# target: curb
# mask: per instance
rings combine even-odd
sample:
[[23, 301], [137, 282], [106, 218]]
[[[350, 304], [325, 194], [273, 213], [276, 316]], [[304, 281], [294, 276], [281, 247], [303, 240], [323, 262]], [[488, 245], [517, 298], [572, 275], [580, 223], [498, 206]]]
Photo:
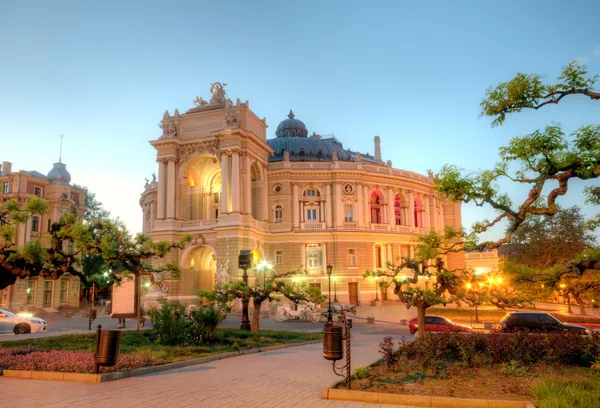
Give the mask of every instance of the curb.
[[527, 401], [488, 400], [482, 399], [474, 399], [443, 397], [412, 395], [398, 394], [380, 393], [329, 388], [323, 391], [322, 395], [322, 399], [348, 401], [355, 401], [369, 403], [408, 405], [419, 407], [434, 408], [536, 408], [533, 404]]
[[322, 339], [294, 343], [277, 345], [260, 348], [244, 350], [237, 352], [224, 353], [206, 357], [155, 366], [145, 367], [127, 371], [112, 372], [100, 374], [51, 372], [39, 371], [13, 370], [0, 370], [0, 375], [9, 378], [32, 379], [50, 380], [84, 382], [89, 383], [97, 383], [118, 380], [177, 369], [186, 367], [239, 356], [272, 351], [280, 349], [295, 347], [311, 344], [321, 343]]

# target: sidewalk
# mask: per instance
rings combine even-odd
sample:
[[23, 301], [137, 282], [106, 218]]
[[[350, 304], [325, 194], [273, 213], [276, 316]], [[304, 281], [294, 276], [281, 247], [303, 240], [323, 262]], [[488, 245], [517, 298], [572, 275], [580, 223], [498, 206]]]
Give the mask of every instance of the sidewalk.
[[[16, 408], [34, 406], [55, 407], [88, 407], [105, 406], [134, 407], [207, 407], [214, 408], [303, 407], [318, 408], [322, 407], [375, 408], [382, 405], [336, 401], [321, 400], [321, 391], [342, 379], [333, 374], [330, 362], [322, 358], [322, 344], [313, 344], [269, 352], [247, 355], [150, 375], [111, 382], [96, 384], [4, 378], [0, 377], [1, 399], [4, 408]], [[370, 364], [379, 358], [378, 344], [387, 335], [392, 335], [396, 341], [407, 334], [407, 330], [398, 326], [382, 324], [368, 325], [357, 322], [353, 331], [352, 361], [354, 370], [360, 365]]]

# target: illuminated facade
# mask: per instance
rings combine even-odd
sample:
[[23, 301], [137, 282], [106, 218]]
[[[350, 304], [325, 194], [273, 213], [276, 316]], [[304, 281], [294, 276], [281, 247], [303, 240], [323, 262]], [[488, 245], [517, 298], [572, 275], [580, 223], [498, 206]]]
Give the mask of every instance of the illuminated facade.
[[[23, 205], [33, 198], [38, 197], [44, 198], [48, 203], [48, 209], [44, 214], [31, 216], [27, 221], [16, 226], [15, 243], [18, 248], [22, 248], [27, 242], [39, 238], [44, 246], [49, 245], [48, 234], [52, 223], [58, 221], [61, 216], [75, 208], [79, 218], [83, 218], [86, 210], [84, 206], [86, 189], [75, 187], [70, 184], [71, 176], [66, 169], [66, 164], [57, 162], [46, 176], [36, 171], [24, 171], [12, 172], [12, 163], [4, 161], [0, 171], [0, 200], [4, 201], [12, 199]], [[18, 279], [16, 283], [0, 291], [0, 306], [18, 312], [28, 310], [33, 311], [43, 309], [49, 312], [54, 312], [61, 308], [79, 308], [80, 282], [79, 278], [67, 275], [63, 275], [60, 279], [45, 279], [41, 277]]]
[[[193, 243], [184, 250], [173, 253], [181, 268], [181, 280], [168, 280], [169, 296], [192, 304], [199, 289], [213, 289], [217, 270], [238, 278], [243, 271], [237, 269], [237, 255], [241, 249], [253, 250], [256, 262], [265, 258], [279, 271], [288, 271], [303, 266], [309, 273], [303, 280], [327, 291], [326, 267], [330, 262], [336, 277], [337, 297], [341, 302], [366, 303], [375, 298], [375, 281], [362, 278], [364, 270], [384, 267], [388, 261], [413, 254], [415, 236], [433, 229], [440, 232], [445, 226], [461, 227], [461, 202], [440, 201], [435, 195], [431, 177], [393, 168], [391, 161], [384, 162], [381, 156], [380, 137], [374, 137], [375, 154], [371, 156], [348, 150], [333, 136], [309, 135], [307, 127], [291, 113], [278, 125], [275, 138], [267, 139], [267, 123], [252, 112], [247, 102], [229, 100], [220, 84], [215, 83], [211, 89], [212, 98], [209, 102], [197, 97], [195, 107], [182, 114], [165, 112], [161, 122], [162, 136], [151, 143], [157, 151], [158, 177], [147, 183], [140, 200], [144, 218], [143, 231], [157, 240], [176, 240], [190, 233], [194, 238]], [[464, 253], [448, 255], [447, 262], [451, 268], [465, 267]], [[252, 268], [249, 272], [253, 283], [254, 272]]]

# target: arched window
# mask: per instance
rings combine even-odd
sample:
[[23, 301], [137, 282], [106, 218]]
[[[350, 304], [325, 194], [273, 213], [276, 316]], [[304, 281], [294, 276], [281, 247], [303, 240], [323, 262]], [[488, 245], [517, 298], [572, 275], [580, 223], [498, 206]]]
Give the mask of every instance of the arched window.
[[381, 192], [375, 189], [371, 194], [370, 201], [371, 224], [383, 224], [382, 215], [382, 209], [381, 207], [383, 199], [383, 196]]
[[319, 195], [317, 191], [314, 189], [307, 189], [305, 192], [305, 196], [317, 196]]
[[423, 216], [422, 216], [424, 209], [421, 198], [419, 196], [415, 196], [414, 199], [414, 221], [415, 227], [419, 228], [423, 228]]
[[394, 198], [394, 205], [395, 221], [395, 225], [402, 225], [402, 215], [401, 199], [400, 197], [397, 193]]
[[283, 219], [283, 208], [281, 205], [277, 205], [274, 210], [274, 222], [277, 223], [282, 223]]

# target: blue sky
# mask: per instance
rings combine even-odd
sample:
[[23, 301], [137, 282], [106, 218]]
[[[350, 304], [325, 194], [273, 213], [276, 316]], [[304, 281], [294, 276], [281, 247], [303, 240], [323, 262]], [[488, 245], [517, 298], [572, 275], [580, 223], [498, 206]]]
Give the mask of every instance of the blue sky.
[[[514, 136], [523, 135], [557, 120], [570, 132], [582, 124], [599, 123], [599, 104], [579, 97], [538, 112], [528, 112], [508, 118], [504, 127], [492, 129], [488, 118], [479, 118], [479, 104], [486, 88], [513, 77], [517, 72], [538, 73], [555, 79], [561, 67], [575, 58], [585, 62], [591, 72], [600, 73], [600, 3], [596, 1], [513, 1], [495, 2], [467, 1], [401, 1], [379, 2], [351, 1], [275, 1], [179, 2], [147, 1], [57, 2], [0, 0], [0, 160], [13, 161], [13, 168], [48, 172], [58, 157], [60, 134], [64, 134], [63, 158], [75, 183], [88, 186], [114, 215], [123, 219], [133, 232], [141, 230], [141, 212], [138, 203], [145, 179], [156, 171], [155, 152], [147, 142], [160, 136], [159, 122], [165, 110], [185, 112], [196, 96], [209, 97], [209, 82], [225, 81], [230, 98], [250, 99], [250, 108], [260, 117], [267, 116], [270, 138], [291, 107], [311, 132], [324, 134], [333, 132], [349, 148], [373, 154], [373, 135], [381, 135], [384, 160], [392, 160], [395, 167], [423, 173], [429, 168], [437, 170], [446, 162], [474, 171], [492, 166], [497, 158], [497, 150]], [[462, 214], [465, 226], [490, 213], [466, 205]], [[580, 204], [581, 183], [576, 183], [564, 205]], [[517, 199], [523, 193], [507, 186]]]

